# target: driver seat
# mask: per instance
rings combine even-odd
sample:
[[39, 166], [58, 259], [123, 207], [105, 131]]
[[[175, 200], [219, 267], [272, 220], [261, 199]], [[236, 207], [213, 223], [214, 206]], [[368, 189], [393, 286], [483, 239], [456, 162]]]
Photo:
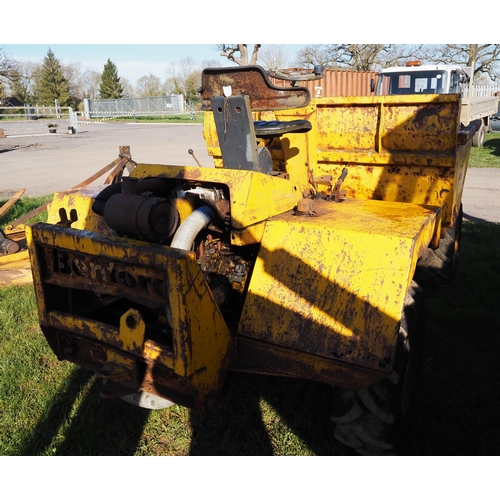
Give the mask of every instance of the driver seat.
[[277, 87], [271, 83], [264, 69], [259, 66], [240, 66], [242, 67], [204, 68], [202, 75], [202, 86], [199, 91], [202, 97], [202, 111], [212, 111], [216, 127], [223, 163], [226, 168], [257, 171], [269, 174], [272, 170], [272, 159], [267, 148], [258, 147], [258, 139], [272, 139], [288, 133], [303, 133], [312, 129], [311, 123], [307, 120], [277, 121], [253, 121], [252, 111], [280, 110], [307, 106], [311, 98], [309, 90], [304, 87]]

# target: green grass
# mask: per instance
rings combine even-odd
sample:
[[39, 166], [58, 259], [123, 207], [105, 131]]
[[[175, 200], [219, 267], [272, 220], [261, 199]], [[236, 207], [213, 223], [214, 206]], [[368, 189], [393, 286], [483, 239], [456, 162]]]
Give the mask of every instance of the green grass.
[[[10, 223], [31, 211], [41, 206], [52, 199], [53, 195], [51, 194], [42, 196], [30, 198], [22, 198], [14, 204], [4, 216], [0, 217], [0, 228], [3, 228]], [[29, 223], [47, 220], [47, 212], [45, 211], [29, 219], [26, 223]], [[0, 200], [0, 207], [2, 207], [7, 200]]]
[[[333, 425], [329, 419], [333, 391], [329, 386], [301, 380], [234, 373], [229, 374], [220, 405], [204, 422], [196, 412], [177, 406], [153, 412], [132, 406], [120, 400], [106, 400], [99, 398], [100, 380], [87, 370], [56, 360], [38, 328], [32, 287], [26, 286], [0, 290], [0, 455], [345, 455], [353, 453], [333, 439]], [[450, 289], [435, 291], [427, 296], [427, 339], [421, 380], [417, 393], [414, 421], [406, 438], [404, 453], [410, 455], [496, 455], [500, 453], [500, 428], [497, 423], [500, 412], [500, 311], [497, 306], [500, 293], [500, 224], [466, 222], [463, 229], [460, 269], [456, 285]]]
[[479, 148], [475, 147], [471, 148], [469, 163], [469, 168], [500, 168], [500, 132], [492, 132], [487, 134], [483, 146]]
[[[39, 327], [34, 292], [31, 286], [0, 287], [0, 455], [170, 455], [231, 455], [353, 455], [352, 451], [333, 439], [334, 427], [329, 418], [332, 401], [332, 387], [301, 380], [235, 373], [228, 374], [220, 405], [205, 421], [194, 411], [178, 406], [151, 412], [128, 404], [119, 399], [107, 400], [100, 398], [101, 380], [88, 370], [57, 360], [47, 344]], [[500, 428], [497, 423], [500, 412], [500, 310], [497, 305], [500, 294], [500, 224], [464, 222], [459, 271], [456, 285], [449, 289], [433, 291], [427, 295], [427, 334], [422, 373], [417, 392], [414, 420], [406, 437], [403, 452], [408, 455], [498, 455], [500, 451]], [[23, 200], [0, 221], [4, 225], [45, 201], [45, 197]]]

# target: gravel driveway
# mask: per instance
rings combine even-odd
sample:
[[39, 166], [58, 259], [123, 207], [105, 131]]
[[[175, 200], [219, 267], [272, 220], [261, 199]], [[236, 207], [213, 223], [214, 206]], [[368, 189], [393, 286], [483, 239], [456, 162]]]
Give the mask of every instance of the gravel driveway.
[[[201, 124], [154, 124], [107, 122], [92, 123], [80, 126], [76, 135], [67, 134], [68, 120], [60, 120], [57, 134], [48, 134], [46, 122], [42, 121], [0, 123], [7, 137], [0, 140], [0, 199], [6, 199], [22, 188], [26, 188], [25, 196], [37, 196], [71, 188], [86, 179], [118, 157], [119, 146], [130, 146], [133, 159], [140, 163], [154, 163], [178, 165], [196, 165], [195, 159], [187, 151], [192, 148], [202, 166], [213, 166], [212, 158], [207, 154]], [[464, 211], [466, 218], [500, 223], [500, 169], [468, 169], [463, 197]], [[102, 184], [104, 177], [95, 182]]]

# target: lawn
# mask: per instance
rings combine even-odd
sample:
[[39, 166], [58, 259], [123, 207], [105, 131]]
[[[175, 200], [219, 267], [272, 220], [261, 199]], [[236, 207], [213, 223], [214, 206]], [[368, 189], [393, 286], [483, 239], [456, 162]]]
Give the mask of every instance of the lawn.
[[[333, 439], [334, 427], [329, 418], [332, 401], [332, 387], [302, 380], [235, 373], [229, 374], [219, 406], [204, 422], [196, 412], [179, 406], [152, 412], [128, 404], [119, 399], [105, 400], [98, 397], [102, 382], [91, 372], [65, 362], [59, 362], [49, 348], [39, 328], [34, 293], [31, 286], [0, 288], [0, 455], [253, 455], [353, 455], [352, 451]], [[456, 285], [449, 289], [427, 291], [427, 335], [420, 383], [418, 387], [414, 417], [405, 440], [403, 454], [410, 455], [500, 455], [500, 396], [500, 310], [497, 305], [500, 294], [500, 224], [465, 222], [463, 227], [459, 271]], [[483, 148], [473, 148], [470, 162], [479, 162], [475, 166], [500, 166], [500, 133], [488, 134]], [[49, 199], [22, 199], [0, 222], [1, 227]]]
[[469, 160], [469, 167], [482, 168], [500, 168], [500, 132], [492, 132], [485, 135], [486, 136], [483, 147], [478, 148], [476, 147], [471, 148], [471, 152]]
[[[153, 412], [132, 406], [120, 400], [104, 400], [99, 397], [101, 381], [89, 371], [57, 360], [47, 345], [38, 325], [34, 293], [31, 286], [0, 288], [0, 455], [348, 455], [353, 452], [333, 439], [333, 425], [328, 418], [333, 396], [331, 387], [302, 380], [233, 373], [228, 376], [220, 405], [204, 422], [195, 411], [177, 406]], [[450, 289], [436, 290], [427, 295], [427, 337], [421, 382], [418, 389], [414, 420], [406, 439], [403, 452], [408, 455], [496, 455], [500, 453], [500, 429], [498, 425], [500, 373], [500, 311], [497, 304], [500, 293], [500, 224], [466, 222], [463, 229], [460, 268], [456, 285]]]

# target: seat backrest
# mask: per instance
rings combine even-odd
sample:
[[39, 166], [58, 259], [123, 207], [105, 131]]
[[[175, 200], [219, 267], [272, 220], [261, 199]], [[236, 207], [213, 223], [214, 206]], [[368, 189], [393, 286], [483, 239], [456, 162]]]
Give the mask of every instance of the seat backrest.
[[235, 67], [207, 68], [202, 71], [202, 85], [199, 91], [202, 97], [202, 111], [212, 111], [211, 98], [215, 97], [245, 95], [249, 97], [251, 110], [256, 111], [288, 109], [307, 106], [311, 98], [309, 90], [304, 87], [277, 87], [271, 83], [264, 69], [259, 66], [233, 66]]

